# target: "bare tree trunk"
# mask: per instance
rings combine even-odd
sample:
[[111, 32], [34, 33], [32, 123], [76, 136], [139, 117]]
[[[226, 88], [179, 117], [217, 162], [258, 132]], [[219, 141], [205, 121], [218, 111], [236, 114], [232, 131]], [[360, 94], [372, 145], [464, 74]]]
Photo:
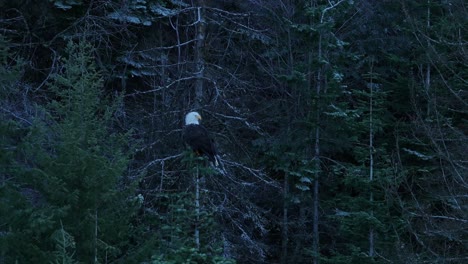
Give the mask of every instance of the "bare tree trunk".
[[200, 232], [199, 228], [200, 216], [200, 181], [198, 165], [197, 166], [197, 167], [195, 175], [195, 207], [196, 221], [194, 234], [196, 249], [199, 250], [200, 248]]
[[[315, 170], [313, 185], [313, 221], [312, 240], [313, 264], [319, 264], [320, 257], [319, 246], [319, 201], [319, 188], [320, 166], [320, 117], [321, 115], [320, 98], [322, 87], [322, 66], [320, 66], [317, 73], [315, 94], [316, 98], [315, 128], [314, 143], [314, 153], [313, 157]], [[322, 31], [319, 34], [318, 51], [318, 55], [317, 53], [319, 63], [322, 59]], [[311, 69], [309, 69], [309, 87], [312, 87], [312, 78]], [[312, 53], [309, 53], [309, 68], [312, 64]], [[321, 19], [320, 23], [324, 22]]]
[[[284, 178], [283, 193], [283, 215], [282, 232], [282, 236], [281, 240], [282, 242], [281, 263], [288, 263], [289, 258], [288, 254], [289, 234], [289, 221], [288, 210], [289, 204], [288, 200], [289, 192], [289, 173], [285, 172]], [[294, 73], [294, 59], [291, 34], [291, 30], [289, 29], [287, 30], [288, 42], [288, 54], [289, 52], [288, 61], [288, 72], [292, 77]], [[290, 131], [290, 125], [292, 121], [289, 115], [288, 118], [288, 135]], [[293, 84], [292, 89], [293, 92], [297, 92], [297, 87]], [[298, 110], [295, 110], [296, 115]], [[295, 104], [297, 108], [298, 104]], [[297, 94], [295, 97], [298, 98]]]
[[205, 10], [205, 0], [198, 0], [197, 14], [196, 29], [196, 35], [195, 58], [195, 74], [196, 78], [195, 89], [195, 101], [194, 106], [196, 109], [201, 108], [202, 104], [203, 95], [204, 73], [205, 64], [203, 51], [205, 42], [205, 20], [204, 16]]
[[[319, 264], [320, 259], [319, 236], [319, 189], [321, 169], [320, 150], [320, 139], [321, 103], [321, 94], [326, 92], [327, 88], [324, 76], [325, 67], [321, 64], [317, 71], [315, 97], [316, 95], [316, 108], [315, 123], [316, 123], [314, 139], [314, 156], [315, 168], [313, 198], [313, 239], [312, 243], [313, 259], [313, 264]], [[319, 23], [322, 26], [325, 22], [325, 17], [326, 13], [341, 4], [345, 0], [340, 0], [338, 1], [328, 1], [329, 5], [322, 10]], [[323, 48], [324, 34], [330, 34], [319, 29], [318, 51], [317, 56], [319, 63], [324, 62]], [[312, 80], [311, 69], [309, 69], [309, 86], [312, 87]], [[309, 68], [312, 64], [312, 53], [309, 53]], [[313, 7], [316, 1], [312, 0], [310, 1], [311, 7]], [[313, 26], [313, 22], [311, 21], [311, 26]]]
[[[195, 75], [196, 79], [195, 84], [195, 100], [194, 105], [195, 109], [199, 109], [202, 105], [203, 95], [204, 74], [205, 64], [203, 53], [203, 48], [205, 45], [205, 0], [198, 0], [197, 3], [196, 16], [197, 20], [195, 23], [196, 27], [195, 46]], [[197, 164], [197, 170], [195, 174], [195, 214], [196, 218], [195, 231], [195, 247], [200, 250], [200, 185], [200, 179], [199, 170]]]
[[282, 248], [281, 259], [281, 263], [287, 263], [288, 257], [288, 250], [287, 252], [288, 244], [288, 206], [287, 197], [289, 193], [289, 185], [288, 174], [286, 171], [284, 180], [283, 201], [283, 213], [282, 234]]
[[[313, 264], [319, 264], [320, 257], [319, 246], [319, 199], [319, 188], [320, 166], [320, 123], [321, 113], [320, 100], [322, 88], [322, 80], [323, 68], [324, 67], [320, 66], [317, 72], [315, 88], [316, 105], [315, 114], [315, 129], [313, 137], [314, 139], [314, 155], [313, 155], [315, 174], [314, 173], [313, 190], [313, 221], [312, 240]], [[323, 52], [322, 49], [323, 33], [319, 32], [318, 50], [317, 55], [319, 63], [322, 61]], [[309, 71], [310, 76], [309, 81], [309, 86], [312, 87], [312, 81], [311, 68]], [[312, 64], [312, 53], [309, 53], [309, 68]], [[323, 15], [322, 17], [319, 23], [323, 23]]]
[[[196, 35], [195, 58], [195, 74], [196, 78], [195, 89], [195, 100], [194, 105], [195, 109], [199, 109], [202, 105], [204, 80], [204, 66], [205, 68], [203, 51], [205, 40], [205, 20], [204, 16], [205, 8], [205, 0], [198, 0], [197, 2], [198, 6], [197, 8]], [[198, 251], [200, 248], [200, 232], [199, 228], [200, 214], [200, 182], [199, 169], [197, 164], [195, 179], [195, 211], [196, 215], [195, 236], [195, 244]]]
[[95, 210], [95, 222], [94, 239], [93, 243], [94, 245], [94, 263], [98, 263], [97, 252], [97, 245], [98, 227], [98, 213], [96, 208]]
[[[430, 95], [431, 77], [431, 71], [430, 64], [429, 62], [426, 66], [426, 71], [424, 85], [425, 91], [427, 98], [427, 115], [429, 115], [431, 111], [430, 112], [431, 106], [431, 100], [432, 100]], [[430, 22], [430, 14], [431, 16], [430, 9], [430, 0], [428, 0], [427, 3], [427, 22], [426, 24], [427, 30], [430, 30], [431, 23]], [[431, 43], [428, 43], [428, 47], [430, 44]]]
[[[320, 159], [320, 131], [318, 123], [317, 124], [315, 131], [314, 157], [315, 163], [315, 177], [314, 181], [313, 202], [313, 235], [312, 233], [313, 239], [312, 245], [313, 255], [313, 260], [314, 264], [318, 264], [320, 259], [319, 244], [319, 209], [318, 211], [319, 205], [319, 193]], [[317, 123], [319, 120], [321, 114], [317, 113]]]
[[[373, 125], [373, 91], [374, 87], [373, 80], [373, 60], [371, 63], [371, 69], [370, 92], [370, 101], [369, 110], [370, 114], [369, 121], [369, 158], [370, 162], [369, 169], [369, 179], [371, 185], [373, 180], [374, 165], [373, 150], [374, 152], [373, 132], [374, 134]], [[375, 253], [374, 236], [374, 228], [371, 226], [369, 230], [369, 257], [373, 257]], [[373, 205], [373, 193], [371, 190], [370, 197], [370, 204]], [[369, 213], [373, 216], [373, 210]]]

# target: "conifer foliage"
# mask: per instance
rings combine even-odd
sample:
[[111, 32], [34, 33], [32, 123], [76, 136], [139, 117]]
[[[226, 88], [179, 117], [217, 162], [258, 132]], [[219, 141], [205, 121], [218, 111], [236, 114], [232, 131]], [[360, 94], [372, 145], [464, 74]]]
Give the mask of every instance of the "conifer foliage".
[[[464, 0], [424, 0], [377, 1], [365, 0], [261, 0], [123, 0], [45, 0], [0, 1], [0, 263], [323, 263], [468, 263], [467, 104], [468, 99], [467, 6]], [[202, 113], [203, 123], [215, 139], [223, 165], [213, 169], [201, 158], [185, 152], [181, 136], [183, 116], [192, 110]]]
[[[16, 177], [12, 178], [10, 183], [22, 202], [14, 207], [8, 206], [11, 201], [7, 200], [2, 204], [8, 208], [4, 215], [12, 215], [4, 225], [8, 226], [4, 239], [9, 240], [3, 251], [5, 260], [11, 261], [44, 263], [49, 262], [71, 263], [78, 261], [89, 263], [112, 259], [122, 255], [122, 242], [127, 240], [130, 233], [128, 222], [132, 215], [133, 203], [127, 196], [128, 188], [122, 184], [129, 158], [127, 135], [111, 131], [115, 111], [119, 101], [103, 96], [102, 91], [102, 79], [93, 62], [92, 48], [84, 42], [74, 43], [69, 41], [64, 58], [61, 61], [61, 70], [55, 74], [49, 83], [51, 100], [43, 110], [43, 118], [35, 121], [24, 138], [24, 167], [15, 171]], [[28, 198], [26, 190], [36, 195]], [[38, 240], [43, 242], [34, 243]]]

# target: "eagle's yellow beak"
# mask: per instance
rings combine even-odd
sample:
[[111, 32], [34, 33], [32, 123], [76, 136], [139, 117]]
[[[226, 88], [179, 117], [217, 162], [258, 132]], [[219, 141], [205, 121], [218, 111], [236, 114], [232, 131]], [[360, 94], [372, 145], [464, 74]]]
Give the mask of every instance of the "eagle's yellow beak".
[[195, 117], [199, 120], [202, 120], [202, 117], [199, 115], [198, 115]]

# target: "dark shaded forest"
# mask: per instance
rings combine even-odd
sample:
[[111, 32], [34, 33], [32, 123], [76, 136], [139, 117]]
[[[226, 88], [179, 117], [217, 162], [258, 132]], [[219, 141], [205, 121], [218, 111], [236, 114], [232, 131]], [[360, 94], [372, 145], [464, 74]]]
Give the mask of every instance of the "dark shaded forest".
[[[467, 158], [468, 70], [468, 3], [463, 0], [308, 0], [47, 0], [0, 0], [0, 264], [15, 263], [430, 263], [468, 263], [468, 162]], [[222, 161], [219, 167], [210, 166], [205, 157], [197, 156], [183, 144], [184, 115], [196, 110], [215, 141]]]

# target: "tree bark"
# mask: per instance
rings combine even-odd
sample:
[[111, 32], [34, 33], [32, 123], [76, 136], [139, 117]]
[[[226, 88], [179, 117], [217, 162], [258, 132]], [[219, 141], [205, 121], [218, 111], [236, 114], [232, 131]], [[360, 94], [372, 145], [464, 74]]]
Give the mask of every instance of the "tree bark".
[[[319, 202], [319, 188], [320, 166], [320, 119], [321, 115], [320, 98], [322, 87], [322, 65], [318, 69], [316, 80], [315, 90], [316, 104], [315, 122], [314, 141], [314, 154], [313, 156], [315, 172], [313, 184], [313, 221], [312, 240], [313, 264], [319, 264], [320, 255], [319, 250], [319, 216], [318, 212]], [[318, 50], [317, 54], [319, 63], [322, 61], [322, 38], [323, 40], [322, 32], [319, 32]], [[311, 69], [309, 69], [309, 87], [312, 87], [312, 76]], [[312, 64], [312, 53], [309, 53], [309, 68]], [[324, 22], [321, 19], [320, 23]], [[313, 23], [311, 20], [311, 24]]]
[[97, 252], [97, 245], [98, 227], [98, 214], [97, 209], [95, 209], [95, 213], [94, 217], [95, 222], [94, 237], [93, 245], [94, 247], [94, 263], [98, 263]]
[[205, 66], [204, 55], [203, 51], [205, 43], [205, 29], [206, 27], [204, 13], [205, 15], [205, 0], [198, 0], [198, 4], [196, 18], [197, 16], [196, 27], [196, 32], [195, 57], [195, 75], [196, 79], [195, 86], [195, 100], [194, 105], [195, 109], [201, 108], [202, 104], [204, 85], [204, 70]]
[[200, 232], [199, 228], [200, 216], [200, 182], [198, 164], [197, 166], [195, 176], [195, 207], [196, 221], [194, 235], [196, 249], [199, 250], [200, 248]]
[[282, 244], [281, 263], [287, 263], [288, 257], [288, 249], [287, 251], [288, 243], [288, 212], [288, 204], [287, 200], [289, 191], [289, 185], [288, 174], [286, 171], [284, 180], [283, 201], [283, 213], [282, 234]]
[[[369, 110], [370, 114], [369, 119], [369, 159], [370, 163], [369, 168], [369, 181], [371, 185], [373, 180], [374, 164], [374, 159], [373, 154], [374, 148], [373, 144], [374, 144], [373, 136], [374, 138], [373, 121], [373, 89], [374, 89], [372, 72], [373, 74], [373, 66], [371, 63], [371, 70], [370, 91], [370, 95]], [[372, 225], [369, 230], [369, 257], [373, 257], [375, 253], [374, 236], [374, 230]], [[370, 203], [372, 207], [373, 201], [373, 193], [371, 189], [370, 196]], [[373, 216], [373, 210], [371, 209], [370, 215]]]

